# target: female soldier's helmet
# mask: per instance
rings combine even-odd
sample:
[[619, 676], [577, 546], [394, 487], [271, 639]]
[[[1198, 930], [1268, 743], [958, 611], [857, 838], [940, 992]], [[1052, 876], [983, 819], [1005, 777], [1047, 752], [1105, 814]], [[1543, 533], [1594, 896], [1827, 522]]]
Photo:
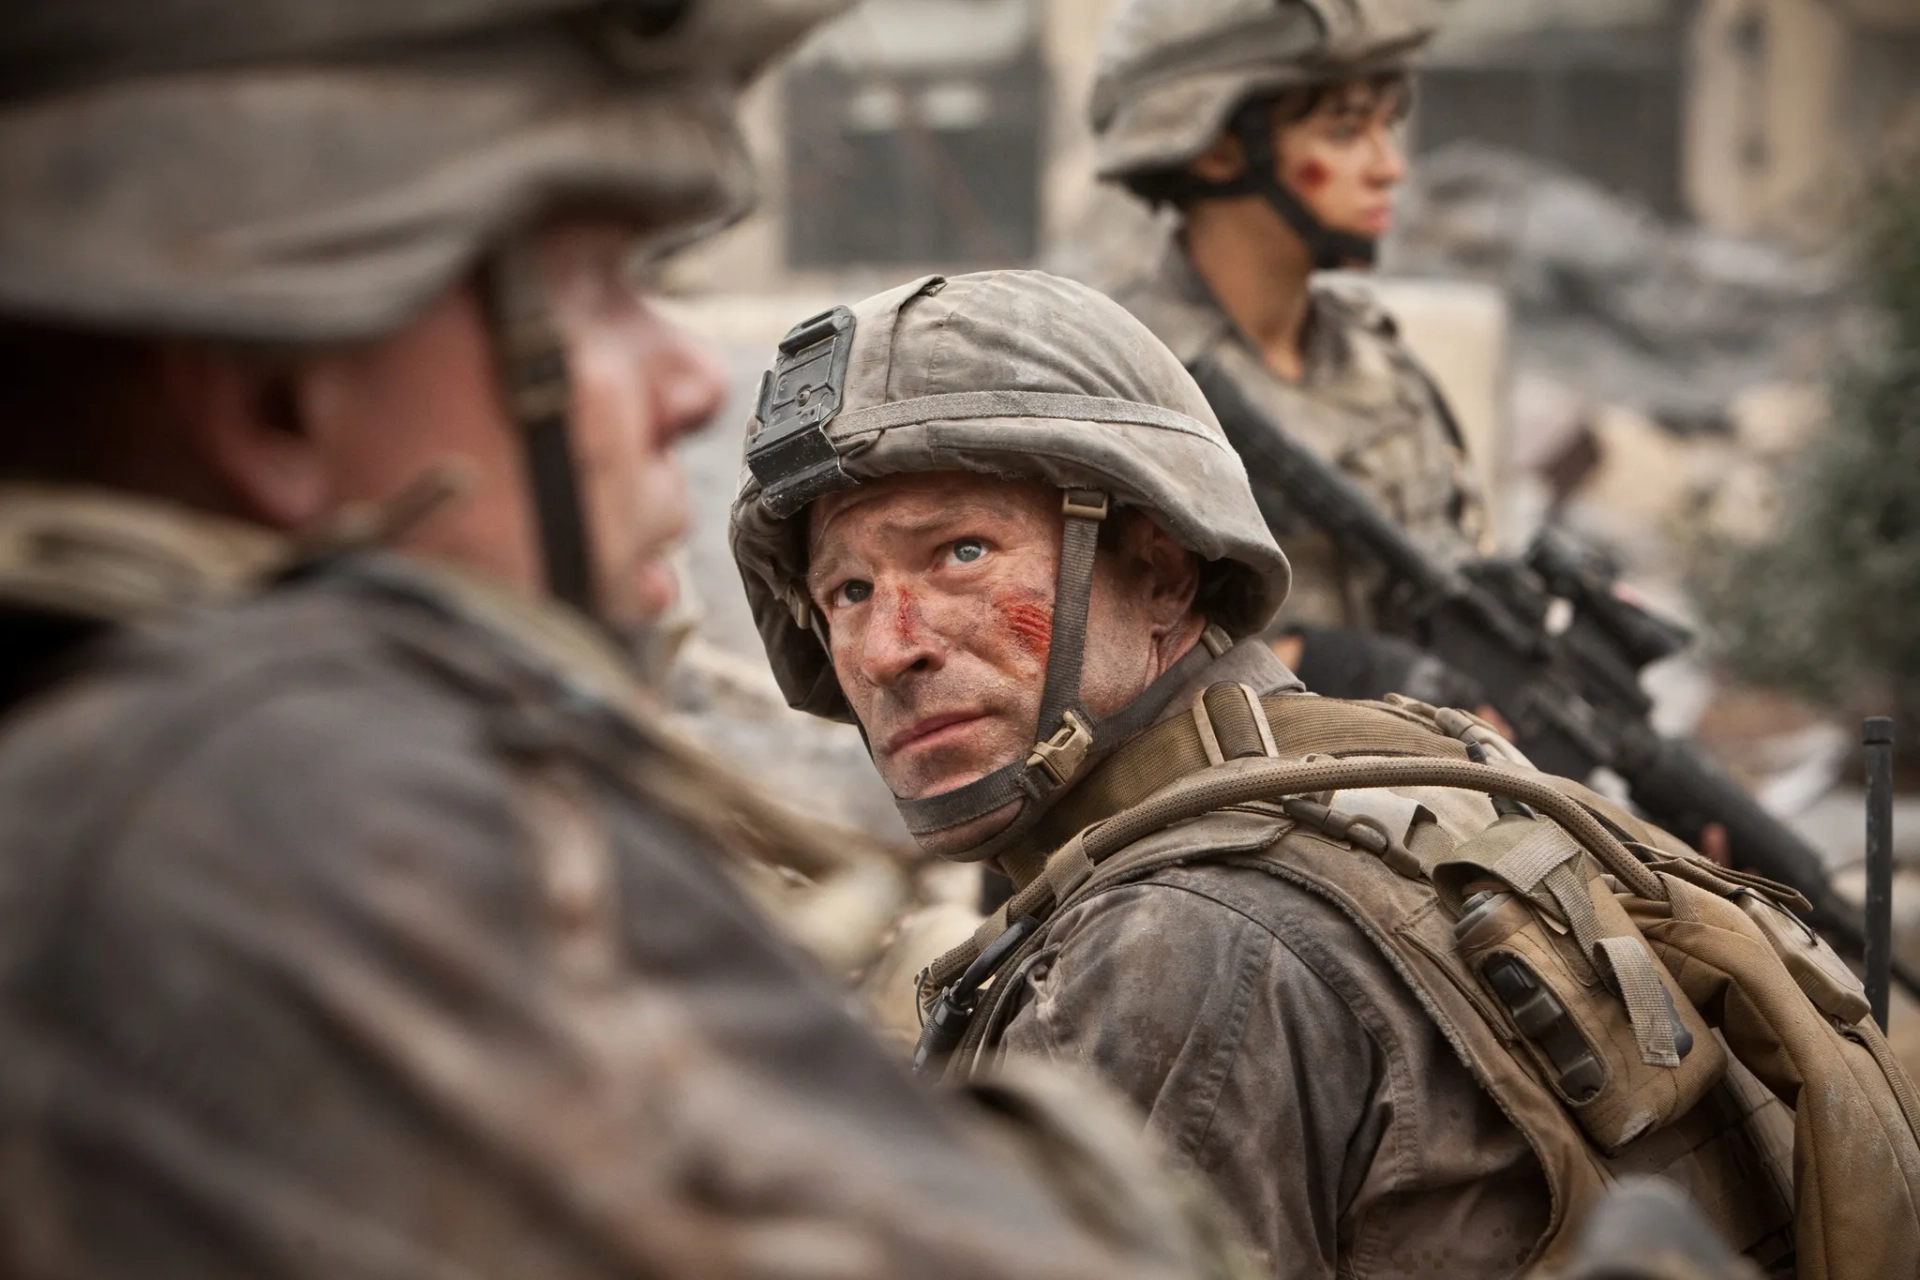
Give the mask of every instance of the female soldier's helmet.
[[[1158, 198], [1200, 198], [1247, 194], [1263, 195], [1302, 238], [1319, 267], [1371, 263], [1377, 250], [1374, 240], [1324, 226], [1275, 173], [1270, 105], [1277, 94], [1296, 89], [1403, 71], [1437, 27], [1432, 0], [1127, 0], [1109, 21], [1099, 53], [1090, 107], [1098, 175]], [[1226, 182], [1207, 182], [1186, 171], [1229, 128], [1240, 137], [1248, 159], [1245, 174]]]

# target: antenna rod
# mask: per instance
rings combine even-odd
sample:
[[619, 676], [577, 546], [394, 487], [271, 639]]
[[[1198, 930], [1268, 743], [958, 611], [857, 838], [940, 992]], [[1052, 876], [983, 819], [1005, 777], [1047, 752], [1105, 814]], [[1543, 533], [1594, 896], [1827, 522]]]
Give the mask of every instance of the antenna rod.
[[1869, 717], [1864, 722], [1863, 734], [1867, 787], [1866, 814], [1866, 987], [1873, 1018], [1884, 1033], [1888, 1024], [1890, 974], [1892, 958], [1892, 881], [1893, 859], [1892, 816], [1892, 751], [1895, 725], [1890, 717]]

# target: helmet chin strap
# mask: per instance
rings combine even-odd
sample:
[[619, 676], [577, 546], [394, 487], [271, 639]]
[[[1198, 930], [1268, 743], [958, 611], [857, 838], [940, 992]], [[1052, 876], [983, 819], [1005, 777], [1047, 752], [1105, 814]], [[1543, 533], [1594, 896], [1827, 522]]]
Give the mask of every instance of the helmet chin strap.
[[973, 847], [943, 855], [955, 861], [982, 862], [1010, 848], [1038, 822], [1062, 793], [1103, 755], [1145, 727], [1215, 653], [1211, 645], [1197, 645], [1119, 712], [1096, 722], [1080, 700], [1087, 625], [1099, 528], [1110, 512], [1107, 494], [1089, 490], [1066, 490], [1063, 498], [1064, 526], [1057, 574], [1051, 643], [1033, 746], [1027, 755], [957, 788], [921, 799], [896, 798], [896, 805], [909, 831], [918, 838], [962, 826], [1014, 804], [1022, 806], [1008, 825]]
[[1179, 185], [1179, 193], [1188, 198], [1215, 198], [1259, 194], [1303, 241], [1315, 270], [1374, 265], [1378, 256], [1378, 239], [1329, 227], [1308, 208], [1296, 192], [1279, 178], [1271, 99], [1257, 99], [1241, 106], [1229, 126], [1241, 143], [1245, 160], [1244, 172], [1231, 179], [1212, 181], [1188, 174]]
[[520, 235], [499, 246], [482, 265], [482, 280], [491, 328], [497, 373], [507, 406], [519, 434], [548, 593], [599, 621], [593, 559], [572, 445], [572, 389], [564, 343], [553, 321], [538, 276], [531, 236]]

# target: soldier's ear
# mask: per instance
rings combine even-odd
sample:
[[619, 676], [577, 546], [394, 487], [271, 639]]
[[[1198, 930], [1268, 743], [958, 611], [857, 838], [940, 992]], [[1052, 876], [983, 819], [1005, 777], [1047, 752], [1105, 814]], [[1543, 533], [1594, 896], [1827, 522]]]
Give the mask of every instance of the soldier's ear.
[[1208, 182], [1225, 182], [1241, 176], [1247, 164], [1245, 150], [1239, 137], [1232, 130], [1223, 130], [1206, 151], [1189, 163], [1189, 171], [1197, 177]]
[[206, 483], [218, 492], [222, 506], [236, 509], [238, 514], [277, 529], [295, 530], [312, 524], [325, 513], [331, 487], [328, 470], [306, 424], [299, 364], [291, 357], [268, 357], [217, 343], [179, 342], [165, 344], [158, 354], [159, 385], [170, 418], [177, 424]]
[[1147, 516], [1136, 511], [1123, 514], [1117, 549], [1123, 577], [1140, 595], [1140, 604], [1158, 630], [1177, 625], [1191, 613], [1201, 577], [1199, 558]]

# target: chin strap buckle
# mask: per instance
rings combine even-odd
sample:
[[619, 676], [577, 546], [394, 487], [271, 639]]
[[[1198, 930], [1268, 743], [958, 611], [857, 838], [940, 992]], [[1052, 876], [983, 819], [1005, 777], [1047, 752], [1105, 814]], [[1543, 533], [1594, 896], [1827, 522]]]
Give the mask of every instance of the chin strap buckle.
[[1061, 727], [1050, 737], [1036, 744], [1026, 762], [1029, 770], [1040, 769], [1052, 778], [1055, 789], [1064, 786], [1073, 780], [1085, 763], [1093, 745], [1093, 731], [1076, 711], [1070, 709], [1063, 712]]
[[1107, 519], [1110, 512], [1110, 500], [1106, 493], [1094, 490], [1067, 490], [1063, 492], [1062, 510], [1066, 517], [1100, 522]]

